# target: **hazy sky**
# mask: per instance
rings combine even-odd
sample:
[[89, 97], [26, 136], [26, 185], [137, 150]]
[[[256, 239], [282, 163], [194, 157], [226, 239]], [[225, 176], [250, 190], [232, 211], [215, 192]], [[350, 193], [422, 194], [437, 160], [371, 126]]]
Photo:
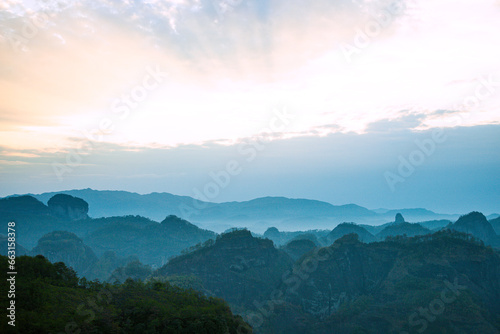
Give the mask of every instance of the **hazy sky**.
[[55, 191], [74, 188], [117, 189], [147, 193], [153, 191], [195, 196], [214, 201], [243, 200], [269, 195], [320, 199], [336, 204], [355, 203], [371, 208], [424, 207], [443, 212], [500, 212], [500, 1], [420, 0], [334, 0], [326, 1], [274, 0], [54, 1], [6, 1], [0, 3], [0, 197], [16, 193]]

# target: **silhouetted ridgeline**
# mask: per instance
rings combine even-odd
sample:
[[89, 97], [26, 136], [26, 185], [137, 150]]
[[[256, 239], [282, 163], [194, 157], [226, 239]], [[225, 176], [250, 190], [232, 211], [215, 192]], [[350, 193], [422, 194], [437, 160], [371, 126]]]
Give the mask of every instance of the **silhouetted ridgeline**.
[[[253, 326], [256, 333], [371, 333], [429, 332], [499, 333], [500, 329], [500, 270], [498, 218], [488, 220], [482, 213], [472, 212], [455, 220], [436, 219], [417, 223], [408, 222], [403, 211], [394, 213], [390, 221], [378, 226], [351, 223], [331, 224], [329, 228], [293, 232], [267, 226], [262, 238], [246, 229], [232, 229], [219, 235], [168, 212], [160, 223], [138, 215], [90, 218], [87, 213], [93, 209], [85, 200], [67, 195], [53, 195], [46, 205], [31, 196], [23, 196], [0, 199], [0, 221], [16, 221], [17, 253], [44, 256], [20, 258], [19, 295], [25, 300], [19, 305], [20, 321], [36, 320], [24, 327], [22, 333], [47, 332], [74, 318], [82, 333], [117, 331], [128, 332], [177, 333], [190, 332], [224, 333], [249, 332], [242, 320], [233, 316], [224, 302], [207, 297], [223, 298], [230, 304], [231, 310]], [[265, 198], [247, 202], [224, 203], [205, 212], [224, 216], [230, 221], [239, 209], [239, 223], [246, 220], [241, 217], [259, 212], [267, 219], [285, 214], [298, 217], [314, 208], [322, 214], [341, 209], [322, 202], [276, 198]], [[99, 309], [104, 311], [87, 323], [79, 303], [96, 297], [101, 289], [112, 293], [113, 299]], [[355, 206], [345, 206], [341, 210], [367, 212]], [[0, 243], [6, 247], [7, 239], [0, 234]], [[91, 194], [110, 195], [105, 192], [90, 191]], [[60, 314], [61, 318], [52, 317], [46, 313]], [[95, 278], [109, 283], [101, 284]]]
[[[140, 215], [160, 222], [167, 214], [176, 215], [200, 226], [220, 233], [231, 227], [246, 227], [262, 234], [269, 226], [274, 226], [282, 230], [300, 230], [305, 226], [314, 226], [321, 229], [330, 229], [337, 224], [348, 221], [377, 225], [387, 222], [399, 212], [410, 221], [417, 222], [443, 219], [456, 220], [459, 216], [438, 214], [428, 210], [422, 209], [381, 210], [375, 212], [354, 204], [336, 205], [320, 201], [303, 199], [292, 199], [281, 197], [267, 197], [241, 202], [212, 203], [200, 201], [188, 196], [178, 196], [167, 193], [153, 193], [145, 195], [123, 191], [100, 191], [89, 189], [71, 190], [56, 193], [46, 193], [34, 196], [45, 204], [53, 196], [62, 193], [84, 199], [89, 205], [89, 216], [94, 217], [103, 217], [133, 215]], [[368, 231], [373, 234], [378, 232]]]

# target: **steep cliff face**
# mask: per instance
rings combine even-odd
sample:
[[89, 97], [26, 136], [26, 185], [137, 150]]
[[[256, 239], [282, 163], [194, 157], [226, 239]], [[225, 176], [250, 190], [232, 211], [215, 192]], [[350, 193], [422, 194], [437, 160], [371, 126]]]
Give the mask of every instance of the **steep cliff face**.
[[53, 214], [64, 219], [75, 220], [80, 220], [88, 218], [88, 213], [89, 207], [87, 202], [80, 198], [74, 197], [70, 195], [62, 194], [57, 194], [52, 197], [47, 203], [49, 208]]
[[253, 304], [253, 301], [269, 294], [272, 289], [279, 284], [282, 274], [292, 263], [290, 257], [283, 252], [276, 249], [270, 240], [254, 238], [248, 230], [241, 230], [224, 234], [219, 237], [213, 245], [173, 259], [163, 267], [158, 270], [157, 275], [169, 276], [174, 275], [188, 275], [193, 274], [201, 279], [203, 285], [209, 292], [228, 301], [233, 305], [247, 307]]

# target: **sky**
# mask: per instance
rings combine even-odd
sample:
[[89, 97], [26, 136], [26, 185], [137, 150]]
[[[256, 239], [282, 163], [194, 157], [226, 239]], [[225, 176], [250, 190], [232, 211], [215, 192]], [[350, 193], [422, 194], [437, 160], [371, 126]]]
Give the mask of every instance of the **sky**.
[[33, 1], [6, 0], [0, 4], [0, 196], [86, 188], [135, 191], [139, 193], [166, 192], [217, 202], [247, 200], [268, 195], [316, 199], [338, 204], [355, 203], [371, 209], [424, 207], [441, 213], [500, 212], [500, 33], [500, 1], [438, 0], [316, 0], [269, 0]]

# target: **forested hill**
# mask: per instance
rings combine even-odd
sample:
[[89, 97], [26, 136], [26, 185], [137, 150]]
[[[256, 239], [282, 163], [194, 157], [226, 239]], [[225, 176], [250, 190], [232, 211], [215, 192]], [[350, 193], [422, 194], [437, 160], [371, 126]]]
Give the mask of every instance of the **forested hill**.
[[168, 276], [173, 275], [193, 275], [201, 279], [203, 286], [210, 293], [220, 297], [234, 305], [250, 306], [254, 298], [268, 294], [281, 280], [281, 276], [284, 271], [291, 267], [293, 261], [284, 251], [276, 249], [270, 240], [253, 237], [248, 230], [237, 230], [220, 235], [215, 242], [209, 242], [202, 248], [170, 260], [166, 265], [157, 271], [156, 275]]
[[[293, 255], [294, 263], [278, 249], [273, 248], [270, 241], [252, 237], [248, 231], [236, 231], [224, 234], [213, 243], [172, 260], [154, 275], [195, 275], [207, 292], [224, 298], [253, 326], [256, 333], [309, 334], [328, 333], [398, 333], [403, 330], [414, 334], [425, 327], [429, 333], [453, 333], [455, 328], [465, 328], [464, 333], [497, 333], [500, 329], [500, 256], [498, 251], [469, 235], [451, 230], [446, 230], [431, 234], [409, 238], [404, 236], [389, 237], [383, 242], [362, 243], [356, 234], [348, 234], [335, 241], [332, 246], [315, 248], [311, 241], [304, 247], [294, 248], [292, 253], [287, 244], [283, 250]], [[439, 303], [439, 317], [431, 314], [433, 321], [427, 320], [418, 310], [433, 307]], [[446, 292], [447, 300], [440, 300], [442, 291]]]
[[[225, 333], [235, 334], [252, 333], [251, 328], [238, 316], [234, 316], [225, 302], [216, 298], [208, 298], [192, 290], [185, 290], [165, 282], [151, 281], [147, 283], [129, 280], [122, 284], [102, 284], [78, 278], [73, 270], [67, 267], [61, 262], [53, 264], [42, 256], [31, 257], [23, 256], [16, 259], [17, 272], [15, 295], [15, 327], [7, 324], [7, 317], [0, 322], [0, 332], [5, 334], [56, 333], [78, 333], [82, 334], [99, 333], [183, 333], [187, 334], [200, 333], [214, 334]], [[8, 258], [0, 255], [0, 271], [7, 272]], [[2, 293], [0, 297], [1, 306], [9, 305], [8, 293]], [[0, 283], [0, 291], [8, 291], [7, 282], [4, 278]]]

